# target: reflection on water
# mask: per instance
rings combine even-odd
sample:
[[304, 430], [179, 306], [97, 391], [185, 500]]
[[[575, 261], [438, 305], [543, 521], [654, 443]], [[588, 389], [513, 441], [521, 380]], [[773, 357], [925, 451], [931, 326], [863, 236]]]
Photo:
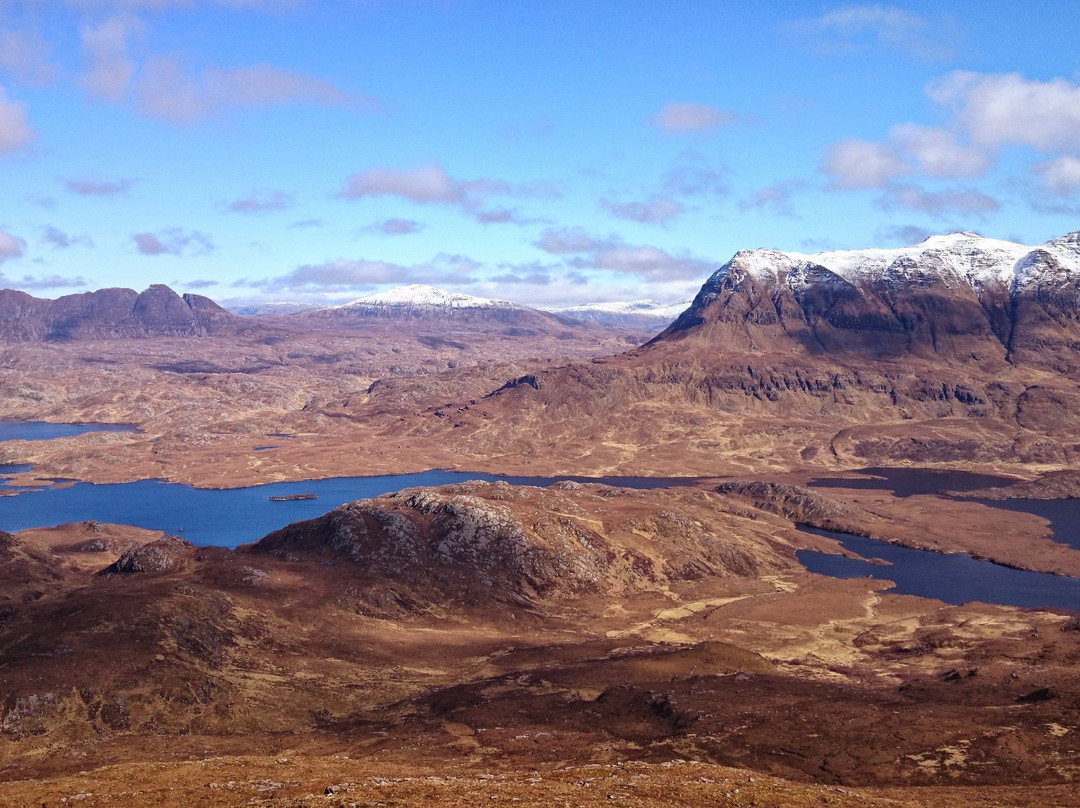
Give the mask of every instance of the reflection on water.
[[897, 546], [881, 541], [836, 532], [804, 527], [804, 531], [838, 540], [848, 550], [868, 559], [879, 559], [889, 563], [885, 565], [809, 550], [796, 551], [798, 559], [809, 571], [837, 578], [868, 577], [895, 582], [890, 592], [932, 598], [956, 605], [972, 601], [1021, 607], [1054, 607], [1080, 611], [1080, 580], [1069, 577], [1014, 569], [990, 562], [977, 560], [966, 554], [943, 554]]

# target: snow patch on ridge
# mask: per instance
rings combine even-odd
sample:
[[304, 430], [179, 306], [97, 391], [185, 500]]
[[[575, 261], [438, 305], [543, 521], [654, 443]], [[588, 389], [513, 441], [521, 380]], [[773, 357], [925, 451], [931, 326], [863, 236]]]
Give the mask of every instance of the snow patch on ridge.
[[950, 287], [966, 284], [976, 290], [990, 286], [1011, 287], [1031, 274], [1034, 266], [1045, 266], [1047, 262], [1031, 257], [1039, 253], [1052, 256], [1056, 264], [1065, 269], [1067, 277], [1080, 276], [1080, 232], [1065, 235], [1036, 248], [1002, 240], [987, 238], [968, 231], [932, 236], [916, 246], [886, 249], [836, 250], [808, 254], [767, 249], [741, 250], [712, 276], [710, 286], [728, 279], [737, 283], [748, 277], [767, 284], [786, 283], [794, 287], [827, 280], [828, 276], [811, 277], [810, 269], [815, 266], [822, 267], [848, 283], [916, 281], [935, 278]]
[[363, 296], [347, 303], [328, 308], [337, 309], [364, 308], [375, 306], [386, 306], [419, 307], [426, 306], [448, 308], [522, 308], [517, 304], [507, 301], [489, 299], [445, 290], [421, 284], [410, 284]]

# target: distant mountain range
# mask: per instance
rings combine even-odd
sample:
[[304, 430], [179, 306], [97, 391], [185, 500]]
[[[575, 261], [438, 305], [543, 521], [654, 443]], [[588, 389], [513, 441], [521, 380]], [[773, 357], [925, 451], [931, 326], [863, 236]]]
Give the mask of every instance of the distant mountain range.
[[125, 288], [109, 288], [87, 293], [64, 296], [53, 300], [35, 298], [23, 292], [11, 290], [0, 290], [0, 339], [13, 342], [59, 340], [162, 337], [192, 337], [241, 333], [250, 329], [251, 322], [227, 311], [208, 298], [191, 294], [179, 295], [165, 285], [153, 285], [141, 293]]
[[569, 319], [613, 328], [656, 333], [667, 327], [691, 304], [690, 300], [673, 303], [659, 303], [650, 300], [605, 302], [567, 307], [547, 307], [535, 309], [513, 302], [479, 297], [418, 284], [410, 284], [363, 296], [347, 303], [330, 306], [320, 306], [309, 303], [291, 302], [272, 302], [247, 305], [233, 309], [235, 313], [247, 316], [288, 315], [317, 311], [325, 312], [318, 317], [339, 317], [347, 312], [367, 317], [400, 318], [443, 318], [463, 309], [487, 311], [489, 315], [498, 310], [512, 310], [519, 313], [530, 310], [546, 312], [562, 320]]
[[548, 310], [558, 315], [597, 323], [606, 326], [632, 328], [658, 332], [670, 325], [680, 314], [688, 308], [692, 301], [688, 300], [674, 303], [660, 303], [649, 300], [605, 302]]

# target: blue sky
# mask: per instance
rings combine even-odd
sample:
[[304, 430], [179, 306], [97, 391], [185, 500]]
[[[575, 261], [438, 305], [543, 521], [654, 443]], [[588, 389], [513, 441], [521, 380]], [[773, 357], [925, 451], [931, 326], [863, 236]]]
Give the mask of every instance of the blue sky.
[[845, 4], [724, 2], [368, 0], [0, 0], [0, 285], [47, 297], [108, 286], [145, 287], [158, 281], [224, 301], [348, 299], [389, 284], [419, 282], [541, 306], [639, 298], [683, 300], [738, 249], [763, 246], [802, 251], [910, 244], [933, 233], [964, 229], [1034, 245], [1080, 226], [1080, 5], [1074, 2]]

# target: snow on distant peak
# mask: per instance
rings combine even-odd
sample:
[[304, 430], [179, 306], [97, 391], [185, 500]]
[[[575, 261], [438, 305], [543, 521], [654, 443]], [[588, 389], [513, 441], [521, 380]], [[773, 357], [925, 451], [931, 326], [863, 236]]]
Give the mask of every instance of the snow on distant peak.
[[363, 296], [352, 301], [332, 308], [340, 309], [357, 308], [376, 306], [413, 307], [428, 306], [446, 308], [517, 308], [517, 304], [507, 301], [488, 299], [419, 284], [410, 284]]
[[737, 282], [748, 275], [759, 281], [778, 282], [805, 279], [808, 266], [819, 266], [850, 283], [887, 277], [912, 277], [920, 275], [936, 275], [949, 284], [956, 282], [979, 286], [994, 282], [1009, 283], [1014, 278], [1016, 264], [1033, 249], [1021, 244], [983, 237], [968, 230], [954, 233], [932, 236], [917, 245], [897, 248], [872, 248], [856, 250], [833, 250], [810, 254], [764, 249], [739, 251], [717, 274], [718, 278], [730, 277]]
[[636, 301], [617, 301], [601, 302], [557, 309], [561, 313], [570, 314], [579, 313], [598, 312], [621, 315], [626, 314], [636, 314], [660, 317], [676, 317], [689, 306], [692, 301], [688, 300], [674, 303], [661, 303], [651, 300], [638, 300]]

